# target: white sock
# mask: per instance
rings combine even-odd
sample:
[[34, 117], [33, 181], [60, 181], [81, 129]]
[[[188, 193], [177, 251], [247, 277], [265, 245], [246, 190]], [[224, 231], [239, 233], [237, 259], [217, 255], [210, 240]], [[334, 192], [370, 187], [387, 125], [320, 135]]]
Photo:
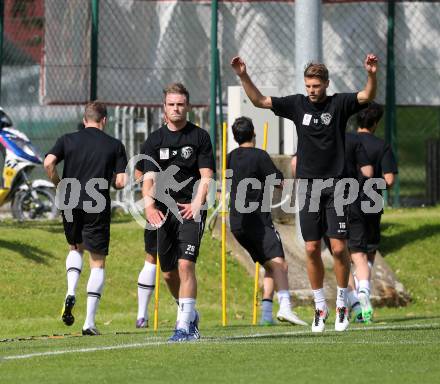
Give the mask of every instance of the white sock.
[[359, 292], [362, 292], [365, 293], [369, 298], [370, 294], [370, 284], [369, 280], [359, 280]]
[[156, 265], [148, 262], [145, 262], [144, 266], [139, 275], [138, 280], [138, 310], [137, 319], [143, 318], [148, 319], [148, 306], [154, 291], [155, 285]]
[[102, 291], [104, 286], [105, 276], [105, 270], [102, 268], [91, 268], [90, 275], [87, 286], [87, 292], [88, 296], [87, 301], [87, 314], [83, 329], [95, 328], [95, 317], [101, 296]]
[[67, 295], [75, 295], [76, 289], [80, 276], [82, 269], [83, 260], [82, 255], [83, 254], [76, 250], [71, 250], [67, 256], [66, 260], [67, 282]]
[[262, 302], [262, 320], [265, 321], [272, 321], [272, 315], [273, 305], [273, 301], [269, 299], [263, 299]]
[[291, 305], [290, 294], [288, 290], [281, 290], [277, 292], [277, 295], [281, 311], [286, 311], [290, 312], [291, 310]]
[[315, 308], [319, 310], [327, 310], [327, 306], [325, 298], [324, 288], [320, 288], [322, 289], [314, 290], [313, 291], [314, 300], [315, 304]]
[[177, 314], [176, 325], [177, 325], [180, 319], [181, 313], [179, 302], [179, 301], [177, 298], [175, 301], [177, 305]]
[[356, 274], [353, 274], [353, 279], [355, 284], [355, 288], [357, 292], [359, 289], [359, 281], [356, 276]]
[[195, 308], [196, 300], [193, 298], [179, 298], [180, 314], [180, 318], [178, 322], [177, 327], [178, 329], [182, 329], [188, 332], [190, 323], [192, 321], [195, 319]]
[[346, 297], [348, 288], [342, 288], [338, 286], [337, 285], [337, 290], [336, 307], [340, 308], [341, 307], [345, 307], [347, 306], [346, 302], [347, 303]]
[[359, 300], [357, 294], [358, 293], [354, 290], [352, 290], [348, 292], [347, 297], [348, 305], [352, 308], [354, 308], [356, 303], [359, 304]]

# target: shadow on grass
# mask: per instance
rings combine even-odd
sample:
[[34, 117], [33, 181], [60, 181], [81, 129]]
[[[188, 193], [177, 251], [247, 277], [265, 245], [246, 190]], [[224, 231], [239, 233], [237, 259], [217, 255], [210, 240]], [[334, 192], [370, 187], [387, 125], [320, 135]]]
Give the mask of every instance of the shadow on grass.
[[0, 228], [12, 229], [15, 231], [20, 231], [25, 230], [23, 231], [32, 230], [40, 230], [45, 231], [51, 233], [64, 233], [63, 226], [62, 222], [60, 220], [42, 221], [27, 221], [21, 222], [13, 220], [9, 220], [0, 222]]
[[[385, 255], [391, 252], [397, 251], [403, 248], [408, 244], [434, 236], [438, 235], [440, 232], [440, 223], [438, 224], [425, 224], [413, 229], [405, 230], [394, 234], [390, 234], [382, 233], [381, 248], [381, 252]], [[388, 227], [395, 226], [395, 224], [386, 224], [382, 227], [385, 229]]]
[[17, 241], [9, 241], [0, 239], [0, 249], [7, 249], [14, 252], [19, 254], [27, 259], [31, 260], [35, 262], [43, 264], [47, 264], [45, 258], [54, 256], [50, 252], [44, 251], [37, 247], [24, 243]]

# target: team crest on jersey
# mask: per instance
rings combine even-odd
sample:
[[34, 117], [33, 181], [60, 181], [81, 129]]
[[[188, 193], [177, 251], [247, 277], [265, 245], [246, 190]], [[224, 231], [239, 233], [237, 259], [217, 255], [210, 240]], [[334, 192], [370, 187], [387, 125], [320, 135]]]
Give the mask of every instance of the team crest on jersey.
[[331, 121], [332, 117], [333, 116], [329, 113], [324, 113], [322, 114], [321, 115], [321, 122], [325, 125], [329, 125]]
[[181, 154], [182, 158], [187, 159], [189, 159], [193, 153], [193, 148], [189, 146], [188, 146], [181, 148]]

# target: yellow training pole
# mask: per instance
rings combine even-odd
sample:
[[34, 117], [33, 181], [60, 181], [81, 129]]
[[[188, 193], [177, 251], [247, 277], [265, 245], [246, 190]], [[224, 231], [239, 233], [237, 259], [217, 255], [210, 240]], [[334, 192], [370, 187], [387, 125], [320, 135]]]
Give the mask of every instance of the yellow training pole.
[[[260, 265], [257, 261], [255, 265], [254, 287], [253, 309], [252, 325], [256, 325], [257, 323], [258, 302], [259, 280]], [[267, 124], [267, 121], [264, 125], [263, 142], [263, 150], [266, 150], [267, 146], [268, 122]]]
[[223, 123], [222, 148], [222, 178], [221, 201], [222, 207], [221, 214], [222, 220], [221, 224], [222, 244], [221, 264], [222, 284], [222, 325], [226, 326], [227, 322], [226, 313], [226, 215], [227, 211], [226, 202], [226, 156], [227, 140], [227, 126], [226, 122]]
[[156, 265], [155, 286], [155, 296], [154, 315], [153, 328], [154, 332], [157, 332], [158, 328], [158, 319], [159, 299], [159, 295], [160, 275], [160, 263], [158, 251], [157, 250], [156, 257]]

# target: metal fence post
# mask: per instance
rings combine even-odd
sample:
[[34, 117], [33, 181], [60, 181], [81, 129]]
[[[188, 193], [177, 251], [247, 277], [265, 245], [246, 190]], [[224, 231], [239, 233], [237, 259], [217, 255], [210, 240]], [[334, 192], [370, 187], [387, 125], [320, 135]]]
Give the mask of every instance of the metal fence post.
[[[394, 40], [395, 14], [395, 0], [391, 0], [388, 4], [388, 19], [387, 42], [387, 65], [386, 88], [386, 110], [385, 133], [385, 141], [390, 144], [397, 162], [398, 162], [398, 151], [396, 125], [396, 95], [395, 72]], [[396, 207], [400, 206], [400, 184], [399, 175], [397, 175], [393, 189], [393, 200], [392, 205]]]
[[[217, 164], [217, 156], [216, 146], [217, 138], [217, 123], [216, 112], [217, 96], [218, 54], [218, 0], [211, 1], [211, 62], [210, 85], [210, 135], [213, 151], [214, 159]], [[208, 205], [210, 206], [215, 203], [216, 193], [216, 189], [211, 189], [211, 193], [209, 194]], [[217, 179], [216, 174], [213, 175], [215, 181]]]
[[322, 8], [321, 0], [296, 0], [295, 3], [295, 89], [297, 93], [304, 93], [304, 86], [303, 73], [305, 65], [311, 61], [316, 61], [320, 62], [322, 59]]
[[[296, 0], [295, 3], [295, 89], [296, 93], [304, 94], [305, 91], [303, 74], [305, 65], [312, 60], [320, 62], [322, 58], [322, 4], [321, 0]], [[299, 212], [295, 212], [296, 234], [300, 243], [304, 244], [300, 226]]]
[[218, 28], [218, 1], [215, 0], [211, 2], [211, 63], [210, 86], [210, 133], [214, 156], [216, 156], [216, 133], [217, 129], [216, 124], [216, 97], [217, 75], [217, 64], [218, 60], [217, 56], [218, 42], [217, 32]]
[[1, 104], [2, 87], [1, 89], [2, 82], [2, 75], [3, 55], [3, 44], [4, 24], [4, 1], [0, 0], [0, 106]]
[[98, 60], [98, 41], [99, 19], [99, 0], [91, 0], [92, 19], [91, 34], [91, 64], [90, 87], [90, 100], [97, 100], [97, 92]]

